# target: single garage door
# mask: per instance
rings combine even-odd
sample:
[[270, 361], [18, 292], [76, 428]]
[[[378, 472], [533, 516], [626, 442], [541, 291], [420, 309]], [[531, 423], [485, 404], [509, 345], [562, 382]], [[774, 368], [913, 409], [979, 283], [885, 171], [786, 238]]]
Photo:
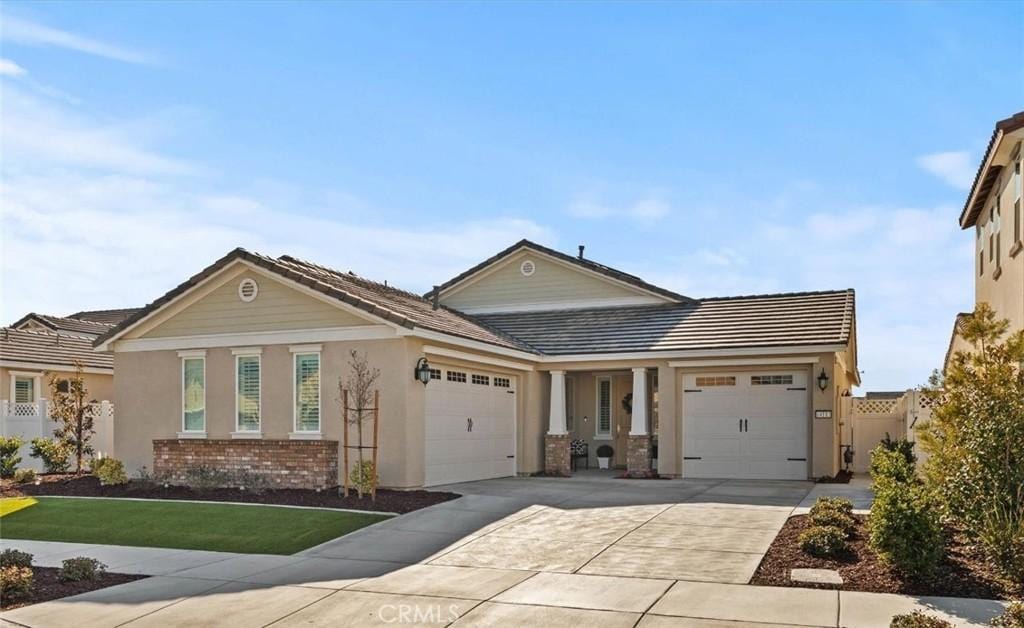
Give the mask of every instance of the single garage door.
[[432, 378], [426, 390], [425, 439], [425, 485], [429, 486], [515, 475], [515, 424], [516, 406], [514, 377], [489, 372], [453, 367], [432, 368]]
[[789, 479], [802, 480], [808, 477], [808, 446], [809, 400], [806, 371], [767, 371], [755, 372], [684, 374], [683, 410], [684, 416], [683, 448], [684, 454], [684, 477], [703, 478]]

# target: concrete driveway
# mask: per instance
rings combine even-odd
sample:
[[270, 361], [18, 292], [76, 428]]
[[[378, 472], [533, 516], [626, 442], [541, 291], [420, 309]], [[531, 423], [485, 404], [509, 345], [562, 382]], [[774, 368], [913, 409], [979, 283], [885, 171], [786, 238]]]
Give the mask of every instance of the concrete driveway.
[[293, 556], [231, 556], [122, 586], [5, 613], [2, 619], [29, 626], [177, 626], [210, 625], [251, 626], [355, 626], [405, 624], [472, 626], [506, 625], [683, 626], [876, 626], [884, 614], [917, 607], [937, 609], [960, 625], [979, 625], [999, 611], [998, 603], [965, 604], [961, 601], [746, 585], [779, 528], [812, 489], [810, 483], [682, 480], [630, 481], [585, 475], [571, 479], [503, 479], [447, 487], [464, 497], [369, 527]]

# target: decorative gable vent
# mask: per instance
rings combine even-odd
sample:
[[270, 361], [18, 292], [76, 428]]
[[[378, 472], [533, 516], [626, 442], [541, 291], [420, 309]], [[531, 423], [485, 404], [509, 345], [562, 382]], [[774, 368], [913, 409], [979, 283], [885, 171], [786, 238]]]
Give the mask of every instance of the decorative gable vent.
[[527, 277], [532, 275], [535, 271], [535, 265], [533, 261], [529, 260], [525, 260], [521, 263], [520, 270], [522, 275]]
[[258, 286], [254, 279], [246, 278], [239, 283], [238, 292], [239, 298], [244, 302], [250, 302], [255, 299], [258, 293]]

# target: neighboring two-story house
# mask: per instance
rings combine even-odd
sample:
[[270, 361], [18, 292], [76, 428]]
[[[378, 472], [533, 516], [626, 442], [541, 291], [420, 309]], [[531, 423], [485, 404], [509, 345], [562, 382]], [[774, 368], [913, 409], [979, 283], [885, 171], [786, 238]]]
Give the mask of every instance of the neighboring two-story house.
[[276, 486], [324, 486], [338, 483], [342, 431], [339, 384], [348, 375], [351, 350], [361, 352], [380, 373], [379, 475], [384, 486], [409, 488], [541, 472], [570, 474], [570, 445], [583, 443], [592, 468], [600, 445], [612, 447], [612, 464], [634, 475], [656, 471], [663, 476], [799, 479], [835, 474], [839, 469], [839, 400], [858, 384], [854, 291], [848, 290], [701, 299], [680, 295], [579, 255], [570, 255], [523, 240], [422, 296], [287, 256], [272, 258], [236, 249], [96, 339], [97, 350], [112, 352], [116, 372], [114, 453], [132, 470], [146, 466], [182, 479], [190, 466], [217, 466], [266, 474]]
[[[1011, 117], [997, 122], [989, 143], [959, 219], [961, 229], [974, 229], [975, 248], [974, 265], [975, 289], [975, 303], [987, 302], [1000, 318], [1009, 319], [1011, 331], [1024, 329], [1024, 209], [1022, 197], [1024, 158], [1024, 112], [1020, 112]], [[946, 364], [956, 351], [969, 350], [969, 346], [958, 334], [959, 327], [968, 313], [957, 315], [946, 360]]]

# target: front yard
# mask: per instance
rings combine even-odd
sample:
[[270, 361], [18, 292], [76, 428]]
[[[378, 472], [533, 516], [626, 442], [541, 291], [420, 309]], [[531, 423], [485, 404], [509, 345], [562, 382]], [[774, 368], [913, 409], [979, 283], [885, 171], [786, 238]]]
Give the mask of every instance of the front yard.
[[203, 550], [243, 553], [276, 554], [292, 554], [388, 518], [384, 515], [268, 506], [133, 500], [38, 497], [27, 507], [24, 501], [0, 500], [0, 508], [17, 503], [21, 507], [3, 515], [0, 521], [0, 534], [5, 539], [19, 539]]

